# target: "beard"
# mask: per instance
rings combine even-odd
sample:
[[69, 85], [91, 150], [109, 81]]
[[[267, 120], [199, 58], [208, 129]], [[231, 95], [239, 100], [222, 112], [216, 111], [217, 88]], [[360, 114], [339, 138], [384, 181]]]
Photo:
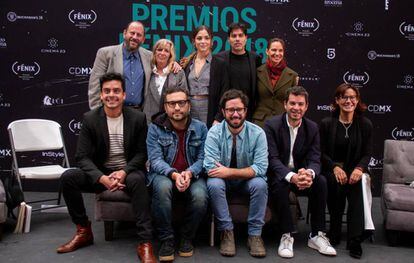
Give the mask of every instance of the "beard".
[[[245, 121], [246, 120], [239, 117], [230, 117], [229, 119], [225, 119], [227, 123], [231, 128], [236, 129], [240, 128], [244, 123]], [[240, 122], [236, 124], [231, 122], [233, 121], [231, 120], [235, 120], [236, 119], [240, 120]]]

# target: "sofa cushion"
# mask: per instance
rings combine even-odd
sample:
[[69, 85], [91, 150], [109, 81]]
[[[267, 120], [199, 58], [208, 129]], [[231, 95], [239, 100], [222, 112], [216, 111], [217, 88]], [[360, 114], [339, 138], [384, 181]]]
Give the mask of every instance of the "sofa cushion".
[[409, 186], [401, 184], [394, 184], [388, 183], [384, 185], [383, 194], [383, 198], [385, 202], [387, 210], [388, 209], [405, 211], [414, 212], [414, 188], [410, 188]]
[[116, 191], [112, 192], [108, 190], [105, 191], [96, 195], [96, 200], [99, 201], [103, 201], [122, 202], [130, 202], [131, 200], [129, 195], [123, 191]]
[[6, 195], [4, 187], [2, 182], [0, 179], [0, 202], [4, 202], [2, 203], [6, 202]]

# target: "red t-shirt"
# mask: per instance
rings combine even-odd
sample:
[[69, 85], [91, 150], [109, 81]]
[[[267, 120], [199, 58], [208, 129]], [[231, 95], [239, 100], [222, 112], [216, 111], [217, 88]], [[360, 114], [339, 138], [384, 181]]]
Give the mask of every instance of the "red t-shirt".
[[186, 129], [184, 130], [180, 130], [174, 129], [177, 134], [179, 138], [178, 143], [178, 150], [176, 154], [174, 162], [172, 165], [172, 167], [178, 170], [178, 172], [180, 172], [185, 171], [188, 167], [188, 165], [185, 154], [185, 137]]

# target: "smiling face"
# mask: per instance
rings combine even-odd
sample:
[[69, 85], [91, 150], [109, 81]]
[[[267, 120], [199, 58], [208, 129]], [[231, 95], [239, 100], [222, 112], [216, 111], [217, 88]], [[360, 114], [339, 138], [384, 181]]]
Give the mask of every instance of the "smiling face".
[[292, 126], [293, 123], [301, 122], [300, 121], [306, 112], [308, 107], [308, 104], [304, 95], [298, 95], [290, 94], [287, 101], [284, 102], [284, 106], [287, 113], [288, 118], [289, 122]]
[[171, 121], [180, 122], [186, 122], [188, 118], [191, 106], [188, 100], [188, 99], [187, 95], [183, 92], [179, 91], [180, 92], [174, 92], [166, 95], [164, 105], [165, 112], [166, 112], [168, 116]]
[[212, 46], [212, 40], [210, 34], [205, 29], [201, 29], [196, 35], [193, 41], [194, 47], [195, 45], [195, 49], [200, 52], [208, 52], [211, 50]]
[[284, 56], [284, 48], [281, 42], [277, 41], [271, 43], [269, 48], [267, 50], [266, 48], [266, 53], [268, 57], [268, 59], [273, 63], [271, 64], [277, 65], [283, 60]]
[[156, 64], [161, 66], [164, 67], [167, 65], [171, 56], [171, 45], [167, 43], [168, 44], [163, 45], [159, 45], [155, 50], [155, 58]]
[[340, 109], [341, 113], [350, 113], [354, 112], [358, 104], [359, 100], [357, 93], [351, 88], [347, 88], [343, 94], [335, 99], [336, 103]]
[[122, 108], [126, 95], [122, 88], [122, 82], [118, 80], [110, 80], [112, 81], [107, 81], [103, 83], [102, 82], [102, 87], [100, 95], [101, 100], [105, 108], [113, 110]]
[[247, 40], [247, 36], [243, 31], [242, 29], [238, 28], [233, 30], [232, 31], [228, 38], [231, 48], [232, 53], [241, 55], [245, 53], [245, 49]]
[[124, 30], [123, 34], [124, 42], [126, 49], [132, 52], [136, 51], [139, 47], [145, 40], [145, 33], [144, 28], [142, 24], [136, 22], [132, 22], [128, 27], [128, 28]]
[[247, 114], [247, 109], [240, 98], [236, 98], [227, 101], [223, 110], [223, 114], [227, 123], [231, 128], [236, 129], [240, 128], [244, 124]]

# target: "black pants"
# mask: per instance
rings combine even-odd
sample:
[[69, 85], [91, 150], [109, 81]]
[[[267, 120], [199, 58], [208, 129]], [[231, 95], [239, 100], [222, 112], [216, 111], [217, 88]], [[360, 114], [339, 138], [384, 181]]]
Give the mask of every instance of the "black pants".
[[339, 238], [341, 233], [342, 221], [342, 217], [345, 209], [346, 199], [348, 199], [347, 220], [347, 236], [348, 240], [361, 237], [364, 231], [364, 210], [363, 205], [362, 184], [361, 180], [354, 184], [350, 184], [340, 185], [336, 180], [333, 174], [327, 176], [328, 186], [328, 208], [330, 215], [330, 234]]
[[321, 175], [315, 177], [310, 188], [303, 190], [298, 189], [295, 184], [290, 183], [285, 180], [280, 180], [274, 177], [270, 179], [269, 186], [270, 184], [270, 192], [272, 200], [274, 204], [279, 221], [280, 229], [282, 233], [290, 233], [294, 231], [293, 221], [290, 209], [289, 198], [289, 192], [292, 191], [298, 194], [306, 194], [309, 198], [311, 217], [311, 230], [315, 235], [319, 231], [325, 232], [325, 212], [327, 193], [327, 185], [325, 177]]
[[[63, 173], [61, 178], [62, 188], [62, 192], [72, 220], [75, 224], [86, 225], [88, 221], [82, 195], [82, 192], [93, 193], [99, 193], [106, 190], [105, 186], [96, 182], [92, 182], [91, 178], [85, 174], [81, 169], [70, 169]], [[150, 206], [150, 201], [145, 181], [145, 174], [141, 171], [134, 171], [127, 175], [125, 181], [126, 187], [124, 191], [131, 197], [131, 201], [137, 220], [136, 224], [138, 237], [140, 241], [148, 241], [152, 239], [152, 227], [149, 204]]]

